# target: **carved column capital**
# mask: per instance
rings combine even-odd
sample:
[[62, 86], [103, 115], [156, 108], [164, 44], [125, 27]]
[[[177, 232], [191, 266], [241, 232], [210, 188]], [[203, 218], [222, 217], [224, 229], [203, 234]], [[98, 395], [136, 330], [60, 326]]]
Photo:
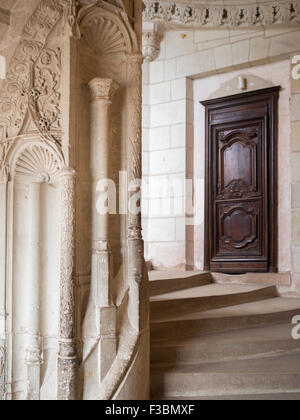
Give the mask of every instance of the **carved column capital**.
[[143, 55], [146, 61], [151, 62], [155, 60], [158, 56], [160, 51], [160, 44], [162, 40], [163, 36], [162, 35], [157, 29], [154, 29], [150, 31], [148, 30], [143, 32], [143, 36], [142, 41], [143, 41], [143, 45], [142, 49]]
[[119, 85], [111, 79], [105, 78], [95, 78], [89, 82], [88, 85], [90, 93], [91, 98], [91, 102], [100, 101], [106, 101], [110, 103], [114, 95], [118, 89]]

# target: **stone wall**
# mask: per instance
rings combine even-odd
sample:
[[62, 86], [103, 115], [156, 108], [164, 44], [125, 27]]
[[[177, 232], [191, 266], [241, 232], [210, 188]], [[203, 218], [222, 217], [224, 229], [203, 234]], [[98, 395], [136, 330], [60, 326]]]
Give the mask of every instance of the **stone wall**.
[[[291, 157], [286, 139], [291, 130], [289, 119], [298, 118], [291, 116], [288, 107], [291, 75], [287, 63], [299, 50], [298, 43], [300, 32], [297, 27], [274, 26], [265, 28], [256, 26], [251, 28], [211, 29], [207, 28], [190, 30], [179, 29], [164, 31], [159, 57], [153, 62], [144, 64], [144, 87], [143, 154], [145, 187], [144, 188], [144, 209], [148, 216], [143, 218], [146, 242], [146, 259], [151, 260], [156, 268], [191, 268], [202, 269], [203, 229], [203, 215], [201, 211], [196, 226], [185, 226], [185, 211], [189, 196], [188, 191], [183, 192], [179, 189], [165, 193], [158, 191], [164, 180], [189, 178], [198, 176], [202, 181], [198, 183], [196, 198], [203, 195], [203, 164], [199, 163], [203, 149], [199, 152], [203, 130], [200, 126], [199, 117], [201, 110], [197, 103], [218, 89], [222, 83], [228, 82], [241, 75], [259, 76], [260, 81], [256, 80], [251, 88], [273, 85], [277, 83], [284, 85], [280, 101], [282, 112], [280, 137], [281, 135], [283, 155], [288, 166], [281, 172], [280, 189], [285, 194], [280, 194], [281, 210], [279, 241], [282, 245], [279, 256], [281, 271], [291, 271], [291, 232], [290, 163], [296, 156]], [[179, 212], [164, 214], [156, 208], [163, 202], [159, 197], [173, 200]], [[295, 113], [299, 112], [296, 103], [297, 99], [292, 95]], [[227, 92], [220, 90], [219, 93], [222, 97]], [[291, 127], [295, 134], [296, 122]], [[203, 207], [203, 201], [198, 204], [198, 209]], [[298, 251], [295, 241], [294, 253]], [[298, 187], [293, 183], [293, 190]], [[234, 93], [242, 92], [237, 89]], [[286, 191], [286, 182], [289, 186]]]

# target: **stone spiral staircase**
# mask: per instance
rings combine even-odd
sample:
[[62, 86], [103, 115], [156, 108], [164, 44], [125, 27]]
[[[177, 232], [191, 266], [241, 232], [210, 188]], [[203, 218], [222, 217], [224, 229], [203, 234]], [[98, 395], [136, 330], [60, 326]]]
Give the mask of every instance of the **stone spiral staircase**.
[[280, 297], [276, 285], [219, 284], [213, 282], [210, 273], [178, 273], [151, 271], [150, 276], [151, 306], [151, 399], [251, 399], [269, 399], [273, 400], [290, 399], [300, 400], [300, 340], [292, 339], [292, 318], [296, 315], [300, 315], [300, 299]]

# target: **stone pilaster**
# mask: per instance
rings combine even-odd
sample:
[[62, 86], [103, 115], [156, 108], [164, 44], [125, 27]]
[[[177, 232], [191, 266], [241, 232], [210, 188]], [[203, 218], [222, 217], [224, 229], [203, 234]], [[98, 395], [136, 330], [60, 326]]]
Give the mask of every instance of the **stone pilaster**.
[[[143, 58], [141, 54], [128, 55], [127, 63], [128, 67], [127, 75], [128, 97], [127, 111], [128, 119], [127, 123], [128, 137], [127, 152], [129, 192], [129, 202], [133, 201], [136, 194], [133, 187], [135, 185], [140, 189], [142, 174], [142, 142], [141, 137], [142, 129], [141, 125], [142, 117], [142, 66]], [[144, 302], [141, 301], [141, 287], [144, 276], [144, 246], [142, 236], [141, 211], [137, 208], [135, 212], [130, 204], [128, 218], [128, 281], [130, 289], [129, 300], [129, 307], [128, 311], [130, 320], [134, 328], [138, 331], [142, 328], [143, 318], [141, 311], [143, 310], [141, 306]]]
[[64, 168], [61, 174], [61, 248], [60, 275], [60, 336], [58, 360], [58, 400], [78, 400], [78, 380], [79, 358], [76, 338], [75, 336], [76, 332], [75, 295], [75, 286], [73, 277], [74, 263], [74, 253], [75, 211], [74, 205], [75, 187], [75, 171], [70, 168]]
[[97, 326], [100, 339], [99, 357], [100, 361], [99, 372], [99, 383], [103, 380], [107, 373], [116, 355], [117, 348], [116, 327], [116, 309], [114, 305], [112, 294], [113, 268], [113, 260], [109, 230], [110, 220], [110, 215], [98, 208], [97, 207], [97, 186], [100, 180], [105, 183], [109, 176], [109, 150], [110, 128], [110, 108], [112, 104], [113, 97], [119, 87], [112, 79], [96, 78], [89, 82], [89, 87], [91, 102], [91, 116], [90, 120], [91, 128], [91, 173], [93, 185], [92, 194], [93, 217], [92, 224], [92, 239], [93, 243], [92, 264], [92, 282], [94, 293], [94, 301], [97, 308]]
[[28, 257], [30, 262], [30, 266], [28, 282], [30, 291], [30, 300], [28, 304], [28, 343], [26, 351], [26, 357], [25, 361], [27, 366], [27, 400], [40, 400], [40, 366], [42, 363], [42, 354], [39, 319], [40, 320], [39, 312], [40, 304], [40, 295], [39, 291], [40, 287], [40, 208], [40, 193], [41, 185], [38, 183], [31, 183], [29, 197], [30, 205], [30, 228], [29, 245], [28, 249], [29, 253]]

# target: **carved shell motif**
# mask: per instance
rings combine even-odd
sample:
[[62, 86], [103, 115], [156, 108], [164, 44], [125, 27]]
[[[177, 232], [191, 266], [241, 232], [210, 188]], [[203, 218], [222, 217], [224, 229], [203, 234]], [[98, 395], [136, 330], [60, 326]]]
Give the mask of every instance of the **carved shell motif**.
[[17, 161], [15, 168], [15, 176], [27, 176], [35, 178], [40, 182], [48, 183], [57, 175], [61, 168], [61, 163], [53, 151], [45, 146], [33, 145], [22, 152]]
[[117, 55], [123, 54], [126, 50], [126, 44], [123, 36], [118, 27], [111, 21], [102, 16], [94, 16], [87, 20], [87, 21], [82, 29], [82, 35], [83, 39], [87, 46], [94, 54], [98, 56]]

